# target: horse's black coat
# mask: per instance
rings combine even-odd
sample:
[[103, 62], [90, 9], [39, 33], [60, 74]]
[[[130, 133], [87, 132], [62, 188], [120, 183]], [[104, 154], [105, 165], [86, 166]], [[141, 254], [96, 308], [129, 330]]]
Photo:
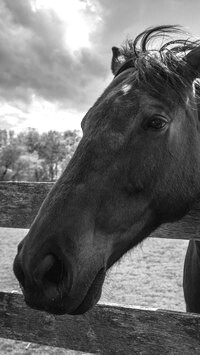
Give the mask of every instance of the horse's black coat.
[[[21, 284], [27, 302], [31, 307], [59, 314], [66, 313], [70, 314], [83, 313], [89, 309], [99, 300], [106, 272], [122, 255], [139, 243], [161, 224], [177, 220], [185, 215], [200, 196], [200, 144], [198, 84], [196, 80], [199, 76], [200, 66], [200, 42], [179, 38], [162, 42], [163, 36], [181, 34], [180, 30], [175, 26], [159, 26], [145, 31], [120, 49], [114, 47], [111, 67], [115, 78], [85, 116], [82, 122], [83, 137], [75, 153], [65, 171], [56, 183], [44, 202], [26, 237], [20, 244], [14, 264], [14, 271]], [[186, 258], [184, 282], [185, 296], [188, 310], [199, 311], [199, 283], [200, 277], [199, 256], [196, 252], [198, 243], [190, 243]]]

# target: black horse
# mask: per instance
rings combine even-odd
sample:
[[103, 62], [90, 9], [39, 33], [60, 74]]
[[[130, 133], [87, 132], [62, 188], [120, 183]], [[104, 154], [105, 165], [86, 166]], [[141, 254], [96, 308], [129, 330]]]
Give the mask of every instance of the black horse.
[[190, 312], [200, 313], [200, 241], [190, 240], [187, 251], [185, 259], [184, 269], [183, 284], [184, 293], [186, 305], [186, 309], [189, 313]]
[[[198, 81], [200, 66], [200, 42], [184, 39], [168, 40], [161, 44], [162, 39], [180, 31], [176, 26], [161, 26], [146, 30], [133, 41], [128, 41], [121, 49], [113, 47], [112, 71], [115, 78], [82, 120], [83, 137], [75, 153], [66, 169], [45, 200], [25, 239], [19, 245], [14, 264], [14, 272], [20, 283], [27, 303], [32, 307], [54, 313], [80, 314], [86, 312], [99, 300], [106, 272], [123, 254], [139, 243], [161, 224], [178, 220], [188, 212], [200, 196], [200, 126], [198, 106]], [[185, 270], [185, 291], [188, 310], [196, 310], [196, 297], [191, 307], [191, 291], [196, 285], [200, 272], [197, 243], [190, 243]], [[192, 273], [196, 264], [196, 276]], [[200, 287], [195, 289], [200, 293]]]

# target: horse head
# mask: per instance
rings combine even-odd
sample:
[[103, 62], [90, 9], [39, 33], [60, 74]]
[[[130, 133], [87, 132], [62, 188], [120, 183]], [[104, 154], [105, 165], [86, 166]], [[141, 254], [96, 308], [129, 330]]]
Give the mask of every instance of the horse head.
[[99, 301], [106, 272], [122, 255], [139, 243], [161, 224], [177, 220], [186, 214], [200, 194], [200, 127], [198, 111], [198, 85], [197, 80], [200, 69], [200, 43], [184, 40], [168, 41], [157, 49], [149, 46], [155, 38], [159, 44], [163, 34], [173, 33], [177, 28], [170, 26], [161, 26], [144, 31], [133, 41], [129, 41], [121, 48], [113, 48], [112, 70], [114, 77], [111, 83], [82, 120], [83, 136], [77, 149], [69, 164], [48, 195], [41, 207], [27, 235], [18, 247], [18, 252], [14, 262], [14, 272], [20, 283], [27, 303], [31, 307], [57, 314], [79, 314], [85, 312]]

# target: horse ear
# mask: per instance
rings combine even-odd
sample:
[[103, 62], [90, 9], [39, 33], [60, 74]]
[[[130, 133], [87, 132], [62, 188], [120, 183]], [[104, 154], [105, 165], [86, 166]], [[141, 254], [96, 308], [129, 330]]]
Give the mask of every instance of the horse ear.
[[192, 80], [192, 81], [196, 78], [200, 76], [200, 46], [199, 46], [194, 49], [193, 49], [186, 55], [185, 60], [188, 65], [188, 69], [189, 75]]
[[113, 74], [115, 75], [117, 72], [120, 66], [121, 66], [124, 61], [124, 59], [119, 48], [117, 47], [112, 47], [112, 55], [113, 53], [111, 64], [111, 69]]

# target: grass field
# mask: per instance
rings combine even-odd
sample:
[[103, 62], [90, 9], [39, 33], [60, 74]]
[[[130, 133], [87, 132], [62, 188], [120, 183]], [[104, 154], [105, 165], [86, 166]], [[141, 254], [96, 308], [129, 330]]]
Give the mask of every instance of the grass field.
[[[105, 302], [126, 304], [183, 311], [185, 310], [182, 287], [182, 273], [185, 254], [188, 242], [187, 241], [158, 239], [149, 238], [136, 248], [130, 252], [116, 265], [112, 268], [107, 277], [100, 302]], [[1, 290], [6, 291], [19, 290], [18, 284], [12, 272], [12, 264], [14, 256], [16, 252], [16, 246], [26, 233], [26, 230], [18, 229], [14, 229], [0, 228], [0, 241], [1, 253], [0, 270]], [[0, 339], [0, 354], [27, 354], [25, 355], [36, 354], [44, 355], [51, 354], [57, 354], [61, 355], [66, 354], [81, 354], [81, 353], [32, 344]]]

